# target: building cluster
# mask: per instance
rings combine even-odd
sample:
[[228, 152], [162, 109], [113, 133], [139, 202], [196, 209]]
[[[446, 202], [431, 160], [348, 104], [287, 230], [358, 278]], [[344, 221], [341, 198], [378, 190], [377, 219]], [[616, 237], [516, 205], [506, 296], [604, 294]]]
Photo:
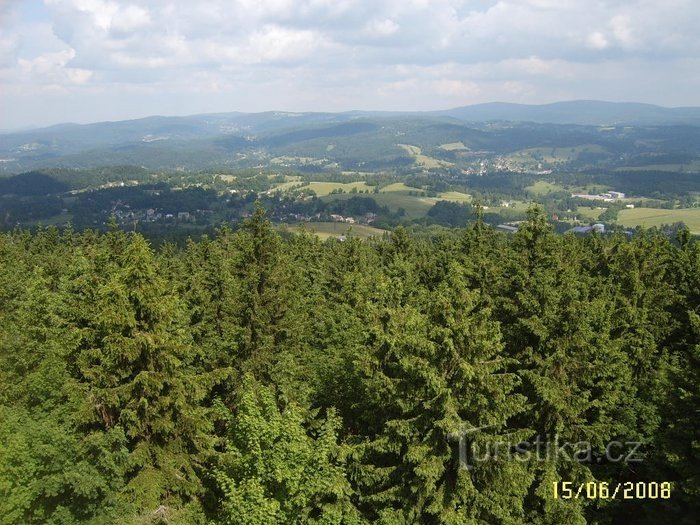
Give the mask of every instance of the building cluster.
[[576, 193], [572, 193], [571, 196], [573, 198], [578, 198], [588, 200], [599, 200], [605, 202], [614, 202], [620, 200], [625, 199], [625, 193], [621, 192], [613, 191], [607, 191], [609, 192], [594, 195], [592, 194]]
[[505, 233], [513, 234], [517, 232], [520, 224], [523, 222], [521, 221], [514, 221], [516, 222], [511, 222], [497, 225], [495, 230]]
[[357, 218], [350, 216], [343, 217], [343, 215], [335, 214], [330, 214], [330, 219], [336, 222], [341, 222], [349, 224], [353, 224], [357, 223], [364, 224], [371, 224], [376, 221], [378, 215], [374, 213], [368, 212], [361, 217]]
[[605, 233], [605, 224], [597, 223], [589, 226], [581, 226], [575, 227], [570, 230], [572, 233], [581, 234], [587, 234], [593, 232], [601, 233]]
[[163, 219], [168, 220], [188, 221], [190, 222], [195, 220], [196, 214], [205, 215], [213, 213], [211, 210], [198, 210], [194, 213], [186, 211], [179, 211], [175, 213], [164, 213], [152, 208], [144, 209], [133, 209], [127, 204], [113, 206], [111, 213], [119, 223], [148, 222], [155, 222]]

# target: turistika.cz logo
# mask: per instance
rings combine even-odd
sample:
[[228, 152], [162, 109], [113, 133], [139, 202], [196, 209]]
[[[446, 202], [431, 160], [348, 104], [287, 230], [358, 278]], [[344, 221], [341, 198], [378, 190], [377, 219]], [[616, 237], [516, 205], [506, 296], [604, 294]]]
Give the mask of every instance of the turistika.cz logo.
[[504, 436], [476, 437], [479, 432], [496, 426], [495, 424], [476, 427], [463, 427], [457, 432], [453, 432], [448, 435], [448, 440], [458, 443], [460, 466], [469, 470], [473, 469], [477, 464], [497, 461], [544, 462], [555, 461], [589, 463], [633, 463], [642, 461], [640, 449], [642, 443], [637, 441], [610, 441], [601, 449], [596, 450], [589, 441], [572, 442], [564, 439], [557, 433], [553, 435], [536, 435], [532, 440], [514, 440]]

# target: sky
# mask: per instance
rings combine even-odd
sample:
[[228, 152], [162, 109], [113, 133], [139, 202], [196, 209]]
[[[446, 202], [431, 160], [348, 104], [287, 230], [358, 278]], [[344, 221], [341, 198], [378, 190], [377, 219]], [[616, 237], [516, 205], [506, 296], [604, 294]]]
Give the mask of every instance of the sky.
[[670, 107], [700, 105], [700, 0], [685, 0], [238, 0], [0, 0], [0, 129], [15, 129], [64, 122], [90, 122], [154, 116], [236, 111], [433, 110], [494, 101], [537, 104], [578, 99], [646, 102]]

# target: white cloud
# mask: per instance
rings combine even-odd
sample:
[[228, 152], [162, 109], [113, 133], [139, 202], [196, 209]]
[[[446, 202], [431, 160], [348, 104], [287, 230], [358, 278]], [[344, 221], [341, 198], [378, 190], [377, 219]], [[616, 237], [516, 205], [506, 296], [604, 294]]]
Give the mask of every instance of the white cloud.
[[377, 20], [377, 19], [371, 21], [367, 26], [367, 32], [369, 36], [374, 37], [384, 37], [389, 36], [397, 32], [400, 26], [391, 19], [386, 18], [386, 19]]
[[434, 83], [436, 93], [440, 95], [448, 97], [465, 98], [472, 97], [481, 93], [481, 88], [477, 83], [463, 80], [441, 79]]
[[132, 31], [145, 29], [151, 24], [151, 17], [148, 11], [138, 6], [129, 5], [113, 14], [110, 23], [110, 30], [114, 33], [128, 33]]
[[624, 49], [633, 49], [639, 45], [639, 41], [635, 36], [631, 21], [629, 17], [624, 15], [618, 15], [613, 17], [610, 23], [612, 34], [617, 41]]
[[242, 61], [264, 62], [297, 61], [308, 57], [325, 44], [322, 36], [314, 31], [293, 29], [276, 26], [265, 26], [260, 30], [253, 33], [250, 37], [248, 51], [249, 55], [241, 57]]
[[75, 55], [75, 51], [71, 49], [62, 51], [47, 53], [38, 56], [30, 60], [22, 59], [18, 59], [17, 64], [18, 69], [22, 76], [30, 82], [36, 82], [38, 79], [40, 84], [55, 86], [65, 84], [67, 88], [72, 84], [83, 84], [90, 80], [93, 74], [92, 71], [76, 68], [68, 67], [67, 65]]
[[[189, 108], [199, 93], [215, 93], [218, 98], [204, 98], [201, 104], [224, 104], [211, 110], [281, 107], [283, 101], [293, 111], [306, 104], [325, 109], [377, 108], [404, 104], [405, 109], [502, 99], [524, 102], [543, 102], [565, 96], [581, 98], [625, 98], [673, 104], [680, 100], [666, 86], [676, 78], [696, 87], [699, 73], [687, 65], [700, 55], [700, 4], [695, 0], [494, 0], [265, 0], [148, 0], [45, 0], [48, 21], [23, 20], [18, 1], [0, 1], [0, 87], [4, 93], [35, 93], [49, 88], [79, 99], [89, 92], [116, 99], [119, 93], [160, 93], [162, 100], [188, 97]], [[683, 104], [700, 102], [692, 90], [683, 88]], [[143, 113], [164, 112], [166, 108], [143, 106]]]
[[586, 38], [586, 42], [588, 46], [592, 49], [597, 50], [603, 50], [609, 47], [610, 44], [604, 34], [598, 31], [592, 33]]

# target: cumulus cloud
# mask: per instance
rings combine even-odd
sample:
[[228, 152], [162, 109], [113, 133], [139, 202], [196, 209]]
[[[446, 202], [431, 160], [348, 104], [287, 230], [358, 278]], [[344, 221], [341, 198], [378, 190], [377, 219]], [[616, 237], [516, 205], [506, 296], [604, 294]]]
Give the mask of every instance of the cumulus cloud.
[[463, 98], [478, 94], [482, 91], [481, 90], [478, 84], [474, 82], [465, 80], [441, 79], [434, 82], [436, 94], [437, 93], [442, 96]]
[[369, 37], [384, 37], [389, 36], [397, 32], [400, 26], [395, 22], [388, 18], [383, 19], [374, 19], [367, 24], [367, 32]]
[[608, 40], [603, 33], [597, 31], [592, 33], [586, 38], [586, 42], [589, 47], [595, 50], [604, 50], [610, 45]]
[[[61, 86], [64, 92], [77, 98], [93, 92], [108, 98], [118, 92], [154, 93], [168, 89], [173, 99], [217, 92], [221, 98], [211, 110], [278, 107], [283, 100], [293, 109], [401, 108], [436, 107], [499, 99], [527, 102], [544, 102], [561, 98], [624, 98], [674, 104], [667, 89], [658, 89], [672, 78], [683, 78], [687, 85], [697, 86], [699, 74], [687, 68], [700, 53], [700, 7], [695, 0], [589, 0], [376, 0], [372, 2], [356, 0], [149, 0], [42, 0], [24, 0], [43, 12], [47, 20], [40, 23], [18, 7], [21, 1], [0, 2], [0, 84], [4, 92], [32, 94], [48, 86]], [[644, 72], [648, 91], [625, 80]], [[164, 111], [144, 107], [143, 113]], [[682, 103], [694, 103], [689, 95]], [[664, 77], [649, 72], [664, 71]], [[649, 93], [657, 85], [657, 96]]]

